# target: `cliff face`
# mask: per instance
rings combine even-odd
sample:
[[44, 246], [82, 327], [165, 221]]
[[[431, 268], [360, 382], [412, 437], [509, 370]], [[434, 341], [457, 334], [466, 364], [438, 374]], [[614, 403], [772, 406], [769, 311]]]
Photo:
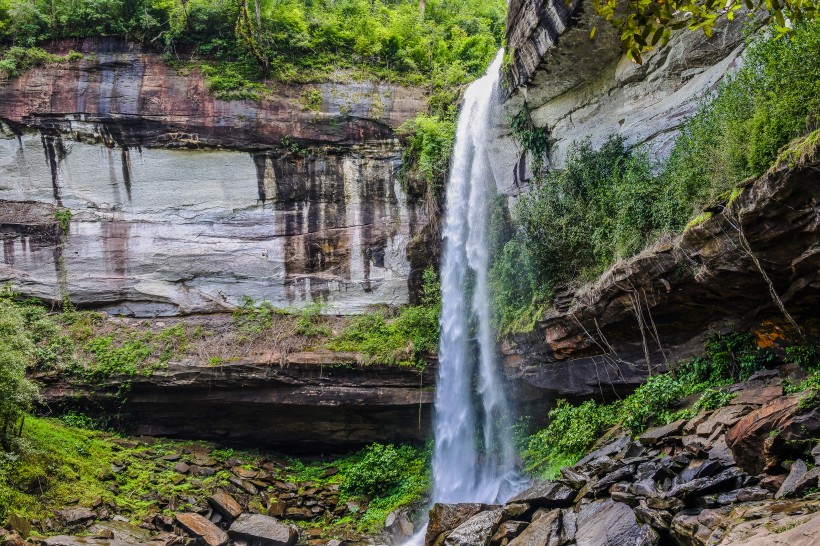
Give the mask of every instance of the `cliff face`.
[[129, 378], [129, 388], [122, 390], [124, 377], [111, 377], [88, 384], [56, 375], [43, 375], [37, 378], [41, 382], [44, 402], [53, 409], [78, 409], [94, 416], [120, 415], [127, 419], [123, 424], [137, 435], [160, 436], [193, 439], [205, 439], [223, 443], [275, 448], [287, 453], [311, 452], [338, 453], [374, 442], [421, 442], [429, 438], [435, 366], [424, 369], [359, 365], [354, 354], [315, 351], [291, 354], [278, 365], [263, 357], [246, 358], [224, 365], [215, 366], [187, 361], [174, 362], [150, 375]]
[[[220, 310], [233, 305], [246, 295], [282, 306], [298, 305], [321, 295], [337, 313], [355, 313], [374, 303], [404, 304], [409, 298], [408, 282], [423, 266], [409, 263], [405, 247], [428, 220], [422, 204], [405, 194], [397, 177], [402, 152], [393, 129], [425, 107], [422, 90], [372, 83], [331, 83], [312, 86], [278, 85], [266, 99], [224, 102], [208, 94], [206, 80], [195, 69], [187, 74], [174, 72], [156, 56], [120, 42], [58, 43], [56, 50], [78, 49], [87, 54], [83, 60], [40, 67], [0, 86], [0, 226], [4, 249], [0, 280], [15, 282], [27, 294], [57, 301], [64, 290], [76, 304], [141, 316]], [[55, 207], [70, 208], [73, 217], [62, 241], [54, 216]], [[315, 109], [317, 92], [322, 98], [321, 108]]]
[[[674, 35], [667, 46], [649, 53], [640, 67], [625, 58], [619, 42], [619, 35], [609, 23], [597, 15], [589, 3], [576, 1], [568, 5], [562, 0], [511, 0], [508, 11], [507, 30], [509, 55], [507, 99], [498, 117], [494, 164], [500, 189], [507, 193], [516, 193], [529, 176], [529, 160], [509, 138], [509, 119], [527, 105], [536, 126], [548, 128], [551, 138], [550, 161], [560, 168], [570, 143], [591, 137], [593, 145], [598, 146], [611, 134], [623, 135], [629, 145], [644, 144], [654, 158], [668, 154], [678, 128], [695, 109], [698, 99], [714, 87], [738, 62], [744, 45], [741, 30], [745, 17], [718, 24], [710, 40], [698, 32], [679, 32]], [[593, 26], [597, 28], [594, 40], [588, 37]]]
[[521, 398], [610, 396], [636, 388], [650, 374], [681, 358], [700, 353], [706, 338], [712, 333], [751, 330], [757, 334], [760, 347], [776, 346], [799, 332], [781, 308], [810, 336], [820, 332], [817, 313], [820, 295], [820, 150], [815, 144], [797, 165], [781, 163], [759, 179], [747, 182], [743, 192], [705, 222], [612, 268], [590, 287], [559, 295], [556, 309], [541, 321], [532, 333], [507, 340], [502, 349], [507, 374], [517, 381]]

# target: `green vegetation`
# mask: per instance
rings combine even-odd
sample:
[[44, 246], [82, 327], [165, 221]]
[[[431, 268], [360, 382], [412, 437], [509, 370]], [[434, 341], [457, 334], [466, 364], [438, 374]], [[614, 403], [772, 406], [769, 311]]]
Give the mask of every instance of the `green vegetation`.
[[4, 51], [0, 50], [0, 80], [16, 77], [27, 70], [34, 67], [52, 63], [74, 62], [83, 58], [83, 54], [73, 51], [64, 56], [49, 53], [38, 47], [18, 47], [11, 47]]
[[[652, 376], [632, 394], [625, 398], [609, 404], [588, 400], [576, 407], [561, 399], [548, 415], [549, 425], [529, 437], [522, 452], [524, 460], [529, 470], [548, 478], [555, 477], [561, 467], [573, 464], [598, 440], [610, 429], [617, 426], [627, 429], [633, 434], [639, 434], [649, 426], [666, 424], [681, 418], [689, 418], [701, 410], [712, 410], [729, 403], [733, 395], [721, 387], [747, 379], [755, 372], [774, 362], [776, 353], [759, 349], [754, 336], [746, 333], [712, 336], [705, 344], [703, 356], [681, 361], [669, 372]], [[801, 345], [790, 347], [789, 352], [802, 354], [810, 350]], [[684, 401], [699, 393], [701, 394], [691, 407], [685, 407]], [[810, 389], [811, 385], [806, 384], [802, 390]]]
[[[641, 54], [658, 45], [666, 45], [673, 30], [685, 28], [702, 31], [707, 37], [711, 36], [714, 28], [719, 19], [725, 16], [729, 20], [733, 20], [736, 14], [745, 13], [751, 18], [764, 12], [762, 24], [771, 26], [778, 36], [791, 35], [792, 24], [815, 20], [818, 6], [815, 0], [784, 0], [777, 2], [766, 0], [731, 0], [727, 1], [709, 0], [642, 0], [625, 2], [618, 0], [593, 0], [593, 5], [598, 14], [604, 16], [621, 34], [621, 41], [630, 59], [638, 63], [642, 62]], [[594, 37], [595, 31], [593, 27], [590, 37]]]
[[398, 446], [378, 444], [373, 444], [352, 457], [337, 464], [343, 477], [341, 483], [343, 496], [352, 497], [363, 494], [373, 497], [366, 512], [355, 518], [358, 532], [376, 532], [382, 529], [385, 519], [390, 512], [402, 506], [418, 505], [422, 503], [429, 490], [431, 481], [430, 468], [431, 445], [422, 450], [406, 445]]
[[36, 385], [26, 378], [26, 369], [34, 362], [35, 352], [35, 344], [31, 334], [26, 327], [26, 322], [16, 310], [13, 304], [8, 301], [8, 291], [4, 286], [0, 299], [0, 447], [7, 452], [11, 450], [21, 432], [26, 412], [30, 410], [38, 392]]
[[359, 352], [365, 355], [368, 363], [388, 364], [424, 367], [426, 363], [425, 357], [437, 349], [439, 330], [438, 318], [440, 311], [440, 288], [434, 269], [426, 269], [423, 280], [422, 305], [402, 307], [393, 319], [384, 311], [371, 312], [352, 319], [344, 329], [327, 343], [327, 347], [333, 350]]
[[[147, 446], [124, 448], [117, 444], [114, 437], [103, 433], [71, 427], [57, 420], [28, 417], [24, 428], [22, 445], [15, 457], [0, 457], [0, 521], [6, 517], [5, 511], [13, 508], [14, 512], [29, 519], [41, 519], [50, 516], [54, 510], [71, 504], [71, 500], [78, 499], [79, 505], [90, 506], [99, 500], [117, 507], [118, 512], [137, 520], [156, 510], [155, 493], [170, 499], [177, 499], [180, 507], [188, 506], [189, 493], [193, 488], [189, 482], [174, 484], [174, 468], [159, 466], [152, 456], [146, 456]], [[203, 491], [207, 491], [227, 482], [227, 475], [218, 475], [201, 478]], [[158, 456], [174, 448], [174, 444], [160, 442], [151, 452]], [[113, 463], [124, 471], [112, 475]], [[117, 485], [117, 492], [110, 491], [112, 483]]]
[[[216, 474], [188, 477], [174, 471], [174, 462], [162, 459], [166, 455], [192, 453], [209, 456], [224, 464], [230, 458], [240, 458], [245, 468], [256, 469], [264, 454], [219, 448], [210, 444], [157, 439], [151, 446], [92, 429], [94, 422], [81, 414], [71, 413], [58, 420], [27, 417], [17, 452], [13, 455], [0, 453], [0, 522], [12, 511], [29, 520], [42, 520], [52, 516], [55, 510], [76, 504], [82, 506], [107, 505], [136, 523], [157, 512], [170, 515], [190, 508], [218, 488], [230, 487], [231, 472], [217, 468]], [[340, 491], [340, 504], [353, 500], [360, 504], [362, 511], [332, 522], [321, 522], [330, 537], [346, 529], [370, 532], [381, 530], [386, 514], [400, 506], [421, 503], [429, 487], [429, 448], [374, 444], [359, 452], [335, 460], [306, 462], [295, 459], [272, 471], [277, 480], [297, 484], [300, 490], [336, 484]], [[328, 468], [338, 469], [338, 473], [327, 473]]]
[[[621, 258], [625, 259], [666, 236], [698, 225], [713, 216], [713, 209], [734, 201], [743, 191], [735, 186], [749, 177], [760, 175], [778, 159], [780, 150], [795, 138], [820, 128], [820, 43], [820, 21], [796, 25], [790, 39], [751, 38], [742, 68], [725, 79], [711, 95], [704, 97], [694, 117], [685, 124], [668, 160], [655, 166], [641, 150], [629, 149], [621, 137], [611, 136], [596, 150], [588, 139], [569, 148], [563, 170], [538, 169], [530, 192], [522, 197], [511, 214], [515, 225], [495, 257], [491, 273], [494, 290], [493, 310], [499, 333], [529, 329], [562, 287], [590, 282]], [[515, 139], [536, 158], [544, 156], [549, 135], [534, 132], [526, 107], [512, 121]], [[794, 161], [794, 152], [782, 152]], [[815, 132], [807, 140], [817, 142]], [[800, 143], [788, 149], [804, 149]]]
[[447, 74], [455, 70], [472, 74], [484, 69], [489, 58], [499, 48], [504, 26], [505, 4], [498, 0], [470, 0], [463, 2], [448, 0], [428, 0], [423, 19], [416, 1], [316, 0], [86, 0], [52, 2], [47, 0], [1, 0], [0, 5], [0, 43], [30, 47], [54, 38], [118, 36], [162, 49], [177, 61], [186, 52], [220, 61], [211, 79], [215, 92], [229, 98], [247, 98], [243, 81], [256, 82], [269, 77], [284, 81], [317, 81], [337, 77], [340, 70], [350, 70], [363, 76], [425, 85], [430, 80], [453, 80]]
[[683, 212], [690, 215], [711, 204], [735, 184], [749, 177], [761, 174], [777, 159], [779, 150], [793, 139], [820, 128], [820, 60], [816, 53], [820, 47], [820, 22], [795, 26], [792, 39], [756, 39], [747, 50], [742, 68], [725, 80], [711, 96], [705, 97], [696, 114], [685, 126], [660, 177], [672, 191], [672, 198], [686, 208]]
[[455, 121], [448, 119], [444, 119], [438, 116], [422, 113], [404, 123], [399, 129], [398, 133], [406, 142], [403, 154], [402, 171], [406, 179], [412, 176], [423, 182], [425, 188], [437, 195], [441, 193], [445, 187], [451, 153], [453, 148], [455, 136]]

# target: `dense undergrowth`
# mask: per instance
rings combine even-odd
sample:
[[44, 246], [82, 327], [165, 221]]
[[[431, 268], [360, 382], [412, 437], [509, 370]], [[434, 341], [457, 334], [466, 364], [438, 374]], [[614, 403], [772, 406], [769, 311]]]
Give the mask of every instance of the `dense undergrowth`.
[[[629, 258], [648, 245], [705, 220], [742, 191], [735, 185], [766, 170], [791, 140], [820, 128], [820, 22], [797, 25], [791, 39], [767, 39], [759, 34], [751, 36], [741, 69], [727, 77], [714, 92], [703, 98], [695, 115], [684, 125], [668, 159], [656, 165], [639, 149], [629, 149], [622, 138], [614, 135], [596, 149], [589, 140], [572, 144], [563, 169], [538, 168], [530, 192], [522, 196], [512, 212], [512, 224], [502, 227], [508, 235], [500, 244], [490, 273], [495, 295], [493, 304], [496, 323], [501, 333], [527, 329], [549, 307], [556, 289], [591, 282], [619, 259]], [[525, 110], [513, 121], [514, 137], [532, 153], [537, 167], [547, 159], [547, 138], [530, 125]]]
[[260, 99], [268, 93], [267, 80], [298, 83], [314, 83], [333, 80], [370, 79], [428, 87], [433, 114], [455, 113], [458, 88], [482, 72], [502, 41], [506, 6], [501, 0], [428, 0], [422, 17], [417, 1], [313, 0], [87, 0], [54, 2], [42, 0], [3, 0], [0, 4], [0, 45], [16, 46], [14, 56], [7, 56], [6, 76], [14, 76], [27, 67], [44, 62], [44, 52], [35, 46], [54, 39], [119, 37], [138, 42], [166, 54], [167, 61], [182, 70], [201, 69], [212, 93], [225, 100]]
[[[221, 467], [212, 475], [194, 477], [181, 475], [174, 467], [173, 456], [192, 451], [218, 461], [238, 457], [248, 469], [256, 468], [264, 453], [221, 448], [207, 443], [169, 440], [141, 443], [109, 433], [75, 426], [91, 423], [74, 413], [60, 420], [27, 417], [18, 444], [13, 452], [0, 452], [0, 523], [13, 513], [30, 521], [43, 521], [53, 516], [55, 510], [69, 506], [110, 506], [119, 514], [138, 524], [148, 515], [159, 513], [170, 515], [191, 508], [217, 489], [229, 487], [234, 474]], [[429, 485], [429, 448], [374, 444], [358, 452], [339, 458], [304, 460], [293, 459], [273, 470], [276, 479], [293, 484], [301, 490], [336, 485], [339, 490], [339, 504], [354, 501], [361, 511], [333, 520], [317, 522], [294, 522], [301, 526], [320, 526], [326, 536], [342, 536], [345, 532], [370, 533], [379, 531], [388, 513], [399, 506], [422, 502]]]
[[727, 405], [734, 396], [727, 387], [733, 383], [744, 381], [757, 371], [784, 361], [799, 366], [807, 376], [804, 380], [786, 382], [785, 389], [787, 394], [804, 392], [801, 405], [806, 408], [820, 406], [820, 350], [817, 345], [802, 342], [787, 346], [783, 353], [759, 348], [755, 336], [747, 332], [712, 336], [705, 344], [703, 356], [679, 361], [669, 372], [650, 376], [633, 394], [611, 403], [602, 403], [592, 399], [575, 406], [561, 399], [548, 414], [549, 425], [531, 435], [519, 434], [522, 456], [528, 469], [534, 473], [549, 478], [555, 477], [562, 467], [572, 465], [611, 428], [617, 427], [638, 435], [649, 426], [662, 425], [681, 419], [691, 418], [702, 410], [711, 410]]

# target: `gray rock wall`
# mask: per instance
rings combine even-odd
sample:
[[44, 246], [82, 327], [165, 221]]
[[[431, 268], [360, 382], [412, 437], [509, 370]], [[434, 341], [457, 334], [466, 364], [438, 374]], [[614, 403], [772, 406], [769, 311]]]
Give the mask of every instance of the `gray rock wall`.
[[[515, 194], [524, 186], [530, 175], [529, 158], [522, 157], [522, 151], [509, 137], [509, 119], [527, 105], [536, 126], [548, 128], [552, 141], [550, 161], [554, 167], [562, 167], [566, 151], [572, 143], [590, 137], [597, 147], [611, 134], [623, 135], [629, 145], [643, 145], [655, 160], [669, 153], [680, 125], [695, 112], [698, 100], [711, 90], [738, 64], [743, 48], [742, 28], [746, 17], [718, 24], [712, 38], [708, 39], [700, 32], [682, 31], [675, 34], [667, 46], [650, 52], [641, 66], [634, 64], [623, 55], [617, 34], [609, 23], [597, 16], [589, 2], [574, 2], [570, 8], [561, 0], [513, 0], [509, 7], [507, 33], [511, 59], [508, 75], [508, 97], [497, 117], [494, 166], [500, 191]], [[590, 41], [589, 34], [593, 26], [597, 27], [596, 37]]]
[[[87, 53], [85, 60], [40, 67], [0, 86], [0, 235], [4, 250], [0, 266], [0, 282], [14, 282], [24, 294], [59, 301], [65, 292], [75, 304], [131, 315], [145, 316], [226, 310], [246, 296], [282, 307], [302, 305], [318, 297], [329, 303], [328, 312], [359, 313], [374, 304], [403, 304], [409, 300], [409, 288], [424, 266], [410, 263], [406, 247], [428, 221], [423, 204], [405, 194], [398, 178], [402, 151], [393, 129], [424, 106], [422, 90], [364, 82], [322, 84], [314, 86], [283, 86], [259, 101], [221, 101], [208, 94], [206, 82], [198, 72], [174, 73], [156, 57], [123, 43], [105, 46], [85, 42], [73, 45]], [[62, 236], [54, 215], [59, 207], [72, 211], [69, 233]], [[324, 99], [316, 111], [301, 104], [304, 94], [318, 90]]]
[[[74, 303], [126, 314], [157, 315], [218, 310], [239, 303], [243, 295], [282, 306], [301, 305], [318, 296], [329, 302], [331, 311], [354, 314], [375, 303], [406, 303], [410, 267], [404, 251], [415, 229], [425, 218], [422, 208], [409, 204], [396, 177], [401, 151], [393, 141], [360, 147], [343, 154], [315, 151], [303, 156], [285, 152], [259, 154], [222, 150], [126, 149], [59, 139], [54, 179], [42, 135], [27, 132], [17, 137], [6, 132], [0, 140], [0, 201], [6, 202], [0, 216], [4, 252], [0, 268], [0, 280], [18, 283], [25, 293], [48, 299], [60, 300], [62, 259], [67, 281], [65, 288]], [[51, 226], [50, 236], [31, 235], [31, 223], [21, 223], [14, 203], [36, 203], [46, 208], [35, 225]], [[72, 221], [62, 249], [50, 207], [57, 205], [72, 210]]]

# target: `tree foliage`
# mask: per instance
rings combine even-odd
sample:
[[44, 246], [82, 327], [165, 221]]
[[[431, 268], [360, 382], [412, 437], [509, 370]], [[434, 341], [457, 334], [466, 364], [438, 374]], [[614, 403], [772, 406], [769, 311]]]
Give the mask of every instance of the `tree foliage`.
[[36, 347], [25, 321], [18, 308], [9, 300], [13, 295], [8, 288], [4, 286], [0, 299], [0, 444], [5, 451], [12, 450], [14, 438], [19, 435], [25, 413], [30, 409], [37, 394], [37, 388], [26, 376], [27, 367], [34, 363]]
[[[625, 0], [593, 0], [594, 9], [621, 32], [621, 41], [628, 57], [635, 62], [641, 63], [643, 53], [658, 45], [665, 45], [671, 37], [672, 31], [687, 28], [692, 31], [701, 30], [708, 38], [712, 35], [715, 25], [724, 17], [731, 21], [743, 9], [751, 17], [763, 11], [762, 24], [772, 26], [777, 34], [782, 36], [790, 34], [792, 24], [816, 20], [818, 5], [816, 0]], [[592, 36], [596, 33], [593, 27]]]

